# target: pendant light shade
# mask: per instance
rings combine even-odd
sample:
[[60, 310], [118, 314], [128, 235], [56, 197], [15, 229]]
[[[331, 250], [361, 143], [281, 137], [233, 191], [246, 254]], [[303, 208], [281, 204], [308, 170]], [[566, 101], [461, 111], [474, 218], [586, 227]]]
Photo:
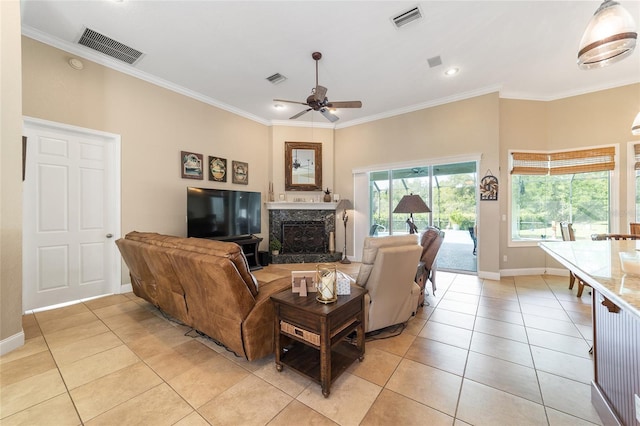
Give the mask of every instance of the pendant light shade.
[[636, 116], [632, 125], [631, 129], [632, 135], [639, 136], [640, 136], [640, 111]]
[[637, 32], [632, 15], [618, 3], [611, 0], [605, 0], [597, 10], [588, 25], [581, 40], [578, 55], [578, 65], [580, 69], [590, 69], [604, 67], [619, 61], [632, 53], [635, 47], [637, 38]]

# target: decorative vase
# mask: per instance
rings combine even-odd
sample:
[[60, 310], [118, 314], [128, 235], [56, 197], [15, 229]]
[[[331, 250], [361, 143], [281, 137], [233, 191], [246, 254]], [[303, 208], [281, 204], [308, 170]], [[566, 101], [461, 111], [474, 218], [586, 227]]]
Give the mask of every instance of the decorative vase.
[[337, 289], [336, 280], [337, 276], [336, 271], [336, 266], [333, 264], [318, 264], [316, 268], [316, 275], [317, 293], [316, 300], [321, 303], [328, 304], [337, 301]]

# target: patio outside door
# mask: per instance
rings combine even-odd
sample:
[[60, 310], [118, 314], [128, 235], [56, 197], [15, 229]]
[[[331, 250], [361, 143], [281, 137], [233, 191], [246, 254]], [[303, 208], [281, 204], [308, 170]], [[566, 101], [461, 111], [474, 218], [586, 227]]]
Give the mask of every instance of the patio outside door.
[[445, 237], [438, 256], [438, 270], [477, 273], [477, 255], [474, 242], [477, 206], [477, 184], [476, 161], [432, 166], [432, 216], [433, 224], [445, 231]]
[[413, 194], [420, 195], [430, 208], [432, 212], [412, 214], [414, 221], [420, 231], [424, 230], [426, 226], [433, 225], [445, 231], [445, 238], [439, 252], [437, 264], [439, 270], [473, 273], [477, 272], [476, 239], [475, 230], [477, 210], [477, 182], [476, 161], [464, 162], [369, 172], [370, 225], [369, 235], [374, 236], [408, 234], [407, 218], [408, 214], [392, 212], [404, 195]]
[[119, 261], [114, 242], [119, 233], [116, 166], [118, 137], [38, 120], [26, 119], [24, 133], [27, 138], [26, 174], [23, 197], [23, 311], [30, 310], [116, 292], [119, 290]]

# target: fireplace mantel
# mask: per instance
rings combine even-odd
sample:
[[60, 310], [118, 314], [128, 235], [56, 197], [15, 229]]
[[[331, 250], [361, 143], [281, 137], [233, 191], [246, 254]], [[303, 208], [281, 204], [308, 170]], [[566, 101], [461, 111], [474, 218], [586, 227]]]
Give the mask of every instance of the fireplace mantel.
[[336, 210], [338, 202], [266, 202], [265, 204], [268, 210], [332, 210]]

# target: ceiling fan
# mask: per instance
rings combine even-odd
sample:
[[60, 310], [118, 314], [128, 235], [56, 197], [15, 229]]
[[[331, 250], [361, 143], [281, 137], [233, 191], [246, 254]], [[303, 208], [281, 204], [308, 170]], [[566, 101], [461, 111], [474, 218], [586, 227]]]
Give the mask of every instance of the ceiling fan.
[[319, 85], [318, 82], [318, 61], [322, 58], [322, 54], [319, 52], [313, 52], [312, 57], [316, 63], [316, 85], [311, 94], [307, 97], [306, 102], [301, 102], [278, 99], [273, 100], [277, 102], [284, 102], [305, 105], [310, 107], [289, 118], [291, 119], [295, 119], [312, 110], [320, 112], [327, 119], [332, 122], [338, 121], [339, 117], [329, 111], [330, 109], [341, 108], [362, 108], [362, 101], [346, 101], [330, 102], [326, 96], [327, 88]]

